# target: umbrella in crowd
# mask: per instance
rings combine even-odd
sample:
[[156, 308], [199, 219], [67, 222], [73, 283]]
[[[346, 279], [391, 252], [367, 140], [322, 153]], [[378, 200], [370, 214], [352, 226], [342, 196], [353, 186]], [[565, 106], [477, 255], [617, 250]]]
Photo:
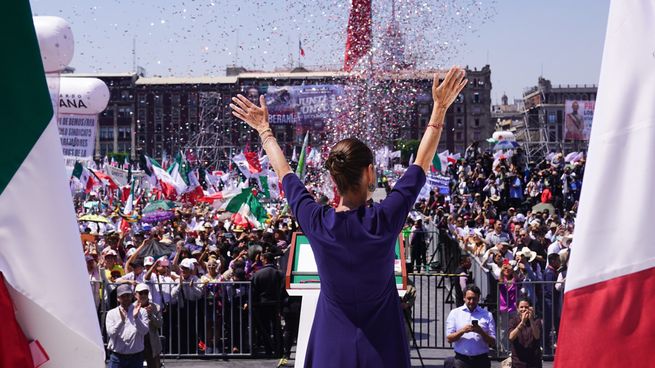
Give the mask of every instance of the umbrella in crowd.
[[494, 150], [498, 151], [499, 150], [511, 150], [516, 148], [520, 145], [515, 141], [511, 141], [503, 140], [495, 144], [494, 149]]
[[540, 212], [549, 211], [549, 214], [554, 214], [555, 212], [555, 208], [552, 204], [548, 203], [538, 203], [532, 207], [532, 212]]
[[168, 211], [172, 210], [178, 206], [175, 202], [166, 200], [157, 200], [159, 201], [154, 201], [149, 203], [143, 210], [142, 213], [145, 214], [158, 211]]
[[108, 219], [102, 216], [93, 214], [86, 214], [88, 215], [81, 216], [78, 221], [84, 221], [102, 223], [108, 223], [109, 221]]
[[154, 223], [171, 219], [175, 217], [175, 214], [171, 211], [156, 210], [148, 213], [144, 213], [141, 219], [142, 222], [150, 223]]

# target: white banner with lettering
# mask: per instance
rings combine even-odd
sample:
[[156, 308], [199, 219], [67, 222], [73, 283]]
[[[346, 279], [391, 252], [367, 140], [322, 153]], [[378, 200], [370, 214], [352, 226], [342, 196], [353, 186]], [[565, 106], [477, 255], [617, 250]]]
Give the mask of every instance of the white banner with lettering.
[[58, 118], [58, 125], [62, 148], [65, 158], [66, 166], [73, 167], [77, 160], [84, 164], [92, 161], [94, 150], [96, 129], [97, 115], [84, 115], [60, 114]]

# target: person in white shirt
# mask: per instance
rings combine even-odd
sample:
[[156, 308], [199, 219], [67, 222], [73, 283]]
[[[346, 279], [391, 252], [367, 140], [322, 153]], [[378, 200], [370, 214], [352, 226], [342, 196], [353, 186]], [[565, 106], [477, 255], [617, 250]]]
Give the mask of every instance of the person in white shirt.
[[490, 346], [496, 346], [495, 323], [492, 314], [486, 310], [478, 306], [480, 295], [480, 289], [476, 286], [471, 284], [466, 287], [464, 295], [464, 305], [454, 309], [449, 313], [446, 324], [447, 341], [452, 344], [455, 351], [455, 367], [480, 368], [489, 368], [491, 363], [488, 355]]
[[134, 306], [132, 303], [133, 293], [130, 285], [125, 284], [118, 287], [117, 293], [119, 305], [107, 313], [105, 326], [109, 341], [107, 347], [111, 353], [108, 368], [141, 368], [144, 360], [144, 337], [149, 331], [149, 319], [147, 311], [138, 304]]

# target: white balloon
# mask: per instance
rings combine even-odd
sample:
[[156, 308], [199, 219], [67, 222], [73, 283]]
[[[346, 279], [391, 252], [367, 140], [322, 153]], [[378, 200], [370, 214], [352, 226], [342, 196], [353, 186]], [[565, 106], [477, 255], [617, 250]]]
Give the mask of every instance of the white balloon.
[[509, 131], [497, 131], [493, 133], [492, 138], [497, 141], [505, 140], [506, 141], [515, 141], [516, 139], [513, 133]]
[[62, 76], [60, 80], [59, 93], [59, 113], [86, 114], [98, 114], [104, 111], [107, 106], [110, 96], [109, 90], [106, 84], [101, 80], [96, 78], [76, 77], [66, 77]]
[[72, 60], [74, 53], [74, 40], [72, 30], [68, 22], [60, 17], [50, 16], [35, 16], [33, 19], [45, 72], [55, 72], [63, 70]]

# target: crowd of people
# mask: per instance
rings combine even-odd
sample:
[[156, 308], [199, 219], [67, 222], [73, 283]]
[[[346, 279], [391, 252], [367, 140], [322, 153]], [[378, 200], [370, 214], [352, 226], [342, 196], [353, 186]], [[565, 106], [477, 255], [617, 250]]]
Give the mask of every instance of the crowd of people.
[[[292, 234], [300, 229], [282, 199], [264, 201], [269, 218], [260, 227], [237, 224], [233, 214], [206, 203], [179, 202], [169, 218], [152, 224], [131, 220], [127, 231], [120, 231], [125, 217], [121, 215], [117, 204], [111, 205], [108, 192], [100, 187], [89, 193], [77, 193], [75, 203], [79, 215], [93, 213], [103, 217], [106, 221], [79, 221], [94, 298], [99, 313], [118, 308], [120, 312], [108, 313], [105, 332], [113, 352], [126, 355], [130, 350], [115, 349], [116, 322], [132, 321], [138, 337], [142, 334], [150, 359], [162, 351], [174, 354], [229, 354], [251, 353], [244, 341], [253, 336], [253, 349], [266, 355], [281, 358], [283, 363], [288, 360], [297, 330], [300, 300], [289, 298], [284, 289], [284, 277]], [[404, 231], [408, 246], [408, 258], [414, 271], [447, 271], [443, 256], [430, 265], [427, 255], [428, 229], [438, 229], [439, 249], [456, 243], [460, 257], [456, 272], [462, 276], [453, 280], [456, 305], [463, 306], [467, 284], [475, 283], [469, 270], [476, 264], [491, 275], [497, 294], [483, 296], [483, 301], [496, 315], [501, 350], [511, 351], [512, 332], [520, 312], [520, 300], [527, 300], [544, 323], [544, 352], [550, 354], [554, 344], [546, 339], [556, 334], [575, 222], [575, 215], [584, 169], [584, 159], [567, 162], [561, 153], [541, 162], [527, 162], [520, 150], [512, 156], [495, 156], [473, 144], [462, 158], [446, 167], [443, 174], [450, 179], [448, 191], [433, 187], [415, 204]], [[307, 168], [306, 184], [317, 201], [327, 206], [333, 198], [333, 193], [325, 193], [319, 168]], [[399, 175], [387, 171], [378, 175], [379, 187], [390, 191]], [[148, 203], [147, 199], [136, 205], [136, 213]], [[129, 285], [131, 304], [127, 304], [127, 289], [122, 285]], [[141, 325], [149, 320], [149, 329]], [[166, 337], [162, 345], [159, 334]]]
[[[449, 193], [430, 192], [428, 197], [417, 202], [415, 212], [407, 221], [406, 230], [411, 248], [411, 265], [414, 270], [436, 270], [460, 275], [451, 280], [458, 308], [465, 303], [465, 292], [469, 284], [480, 284], [484, 280], [474, 280], [472, 268], [477, 267], [487, 275], [489, 295], [481, 295], [484, 305], [495, 313], [499, 352], [517, 355], [512, 344], [518, 335], [511, 333], [520, 325], [521, 303], [528, 303], [533, 317], [542, 318], [543, 332], [537, 340], [545, 355], [552, 355], [555, 348], [567, 271], [567, 265], [572, 247], [576, 213], [586, 160], [579, 156], [573, 162], [561, 154], [555, 154], [540, 162], [527, 162], [521, 151], [509, 157], [495, 157], [489, 152], [483, 152], [475, 145], [468, 148], [465, 157], [448, 167], [446, 173], [450, 181]], [[448, 266], [442, 256], [427, 256], [426, 239], [431, 236], [439, 237], [437, 253], [450, 245], [457, 248], [458, 263]], [[438, 235], [427, 229], [438, 229]]]

